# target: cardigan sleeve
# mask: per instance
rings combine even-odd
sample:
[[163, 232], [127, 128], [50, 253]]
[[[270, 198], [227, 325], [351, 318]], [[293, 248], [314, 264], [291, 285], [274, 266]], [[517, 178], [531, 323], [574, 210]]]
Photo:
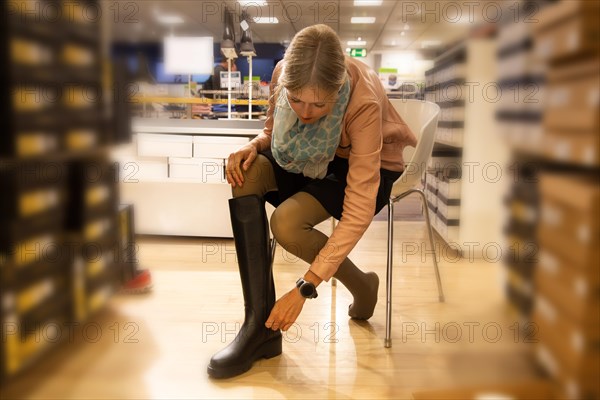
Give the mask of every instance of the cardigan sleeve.
[[356, 110], [349, 111], [347, 116], [346, 127], [350, 140], [349, 168], [341, 219], [332, 234], [311, 265], [310, 270], [326, 282], [335, 274], [341, 262], [345, 259], [361, 238], [372, 221], [376, 206], [376, 198], [379, 189], [382, 141], [382, 123], [381, 106], [375, 101], [363, 102]]

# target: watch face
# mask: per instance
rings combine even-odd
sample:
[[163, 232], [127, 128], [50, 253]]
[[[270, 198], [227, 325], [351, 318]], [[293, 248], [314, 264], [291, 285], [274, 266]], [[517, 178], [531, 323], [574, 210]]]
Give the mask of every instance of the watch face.
[[300, 288], [300, 292], [302, 295], [303, 296], [309, 298], [313, 296], [314, 292], [314, 286], [313, 286], [310, 284], [303, 284]]

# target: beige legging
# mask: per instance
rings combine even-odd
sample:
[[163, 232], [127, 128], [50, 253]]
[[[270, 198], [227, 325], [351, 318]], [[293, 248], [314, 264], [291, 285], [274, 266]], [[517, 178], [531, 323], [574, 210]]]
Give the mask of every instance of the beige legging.
[[[272, 233], [279, 244], [290, 253], [310, 264], [316, 257], [327, 241], [329, 237], [313, 227], [331, 217], [331, 216], [315, 197], [305, 192], [298, 192], [278, 206], [271, 217], [270, 225]], [[345, 258], [338, 269], [334, 276], [353, 294], [354, 301], [349, 310], [349, 315], [354, 318], [367, 319], [372, 315], [377, 299], [378, 277], [373, 273], [364, 273], [349, 259]], [[244, 174], [244, 183], [242, 187], [237, 186], [231, 190], [233, 197], [237, 197], [254, 194], [262, 197], [268, 192], [277, 189], [273, 168], [269, 160], [264, 156], [259, 154], [248, 170]]]

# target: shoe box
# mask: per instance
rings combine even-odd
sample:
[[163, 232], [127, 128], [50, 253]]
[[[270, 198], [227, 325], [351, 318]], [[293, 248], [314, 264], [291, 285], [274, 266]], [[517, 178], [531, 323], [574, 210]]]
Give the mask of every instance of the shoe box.
[[542, 9], [535, 17], [537, 22], [533, 25], [534, 47], [535, 56], [539, 59], [549, 62], [567, 58], [572, 58], [582, 54], [598, 52], [598, 39], [600, 28], [598, 21], [600, 13], [600, 3], [593, 1], [559, 1]]
[[555, 305], [551, 299], [547, 297], [545, 291], [541, 290], [536, 296], [532, 320], [535, 324], [536, 334], [536, 340], [550, 352], [557, 365], [549, 372], [555, 373], [557, 377], [566, 376], [576, 380], [578, 386], [589, 387], [596, 381], [600, 371], [600, 352], [597, 348], [600, 344], [600, 331], [599, 326], [583, 325], [565, 315]]
[[533, 347], [534, 355], [543, 368], [559, 383], [566, 398], [574, 399], [589, 398], [598, 398], [600, 394], [597, 383], [597, 378], [600, 373], [600, 360], [598, 327], [584, 326], [564, 315], [541, 288], [536, 296], [533, 316], [536, 332], [536, 342]]
[[600, 127], [600, 78], [598, 74], [600, 67], [600, 58], [595, 57], [588, 60], [552, 66], [548, 74], [548, 83], [545, 114], [543, 123], [545, 140], [543, 144], [543, 151], [549, 157], [560, 161], [591, 166], [600, 166], [600, 156], [598, 152], [600, 145], [600, 138], [598, 134]]
[[540, 175], [540, 189], [542, 197], [540, 207], [540, 221], [538, 232], [540, 247], [568, 262], [572, 266], [569, 271], [575, 271], [585, 277], [586, 281], [598, 283], [598, 278], [600, 247], [598, 242], [600, 229], [600, 189], [596, 177], [585, 178], [566, 173], [562, 174], [554, 174], [549, 173]]

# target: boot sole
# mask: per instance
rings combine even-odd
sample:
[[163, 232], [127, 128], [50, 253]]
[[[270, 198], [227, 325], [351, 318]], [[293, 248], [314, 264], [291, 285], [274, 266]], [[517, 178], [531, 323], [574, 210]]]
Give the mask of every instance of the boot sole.
[[277, 356], [282, 353], [282, 337], [277, 337], [270, 340], [261, 345], [254, 353], [250, 359], [245, 363], [227, 368], [215, 368], [210, 365], [207, 368], [208, 375], [213, 378], [218, 379], [223, 379], [233, 377], [244, 373], [248, 371], [256, 360], [263, 359], [269, 359]]

